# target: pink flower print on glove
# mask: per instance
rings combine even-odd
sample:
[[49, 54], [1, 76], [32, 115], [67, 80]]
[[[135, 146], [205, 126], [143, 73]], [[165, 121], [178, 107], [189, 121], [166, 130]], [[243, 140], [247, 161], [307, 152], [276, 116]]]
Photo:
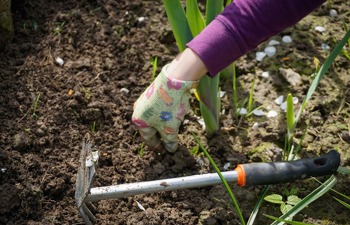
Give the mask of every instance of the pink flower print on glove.
[[181, 90], [180, 89], [182, 88], [183, 84], [184, 83], [175, 79], [168, 78], [167, 85], [169, 89]]
[[145, 94], [148, 100], [150, 97], [151, 97], [154, 92], [154, 83], [152, 83], [147, 90]]
[[136, 127], [140, 129], [145, 128], [149, 127], [148, 126], [146, 122], [144, 120], [135, 118], [136, 117], [132, 117], [132, 122]]
[[176, 118], [182, 121], [186, 113], [185, 103], [184, 105], [184, 103], [180, 103], [177, 114], [176, 113]]

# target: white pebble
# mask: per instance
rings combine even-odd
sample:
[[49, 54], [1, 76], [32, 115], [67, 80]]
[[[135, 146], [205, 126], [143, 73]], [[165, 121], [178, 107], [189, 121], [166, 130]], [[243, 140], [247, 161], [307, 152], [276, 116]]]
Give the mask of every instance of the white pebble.
[[258, 129], [259, 125], [259, 123], [257, 122], [255, 122], [252, 127], [253, 131], [254, 130]]
[[63, 66], [64, 64], [64, 62], [62, 58], [58, 57], [55, 58], [56, 63], [60, 66]]
[[254, 115], [259, 116], [264, 116], [265, 114], [265, 112], [264, 111], [259, 109], [255, 109], [253, 112]]
[[264, 51], [265, 52], [267, 56], [272, 57], [274, 54], [275, 56], [276, 50], [277, 49], [273, 46], [269, 46], [265, 48]]
[[279, 43], [281, 42], [274, 40], [270, 40], [268, 44], [269, 46], [273, 46], [281, 44]]
[[220, 93], [220, 98], [224, 97], [224, 96], [226, 93], [226, 91], [220, 91], [219, 95]]
[[274, 102], [278, 105], [281, 105], [282, 104], [284, 100], [284, 96], [282, 95], [281, 95], [277, 98], [276, 98]]
[[140, 210], [145, 211], [145, 208], [137, 201], [136, 200], [137, 205]]
[[317, 31], [322, 32], [326, 31], [326, 28], [325, 28], [321, 26], [316, 26], [315, 29]]
[[330, 46], [324, 43], [322, 43], [321, 46], [322, 49], [325, 50], [329, 50], [330, 48]]
[[329, 12], [329, 15], [332, 17], [336, 17], [338, 15], [337, 10], [333, 9], [332, 8]]
[[282, 37], [282, 41], [285, 43], [291, 43], [292, 41], [292, 40], [291, 36], [287, 35], [286, 35]]
[[292, 98], [293, 104], [298, 104], [299, 100], [297, 97], [294, 97]]
[[7, 169], [5, 168], [1, 168], [1, 172], [4, 173], [5, 173]]
[[267, 115], [268, 118], [276, 117], [278, 115], [276, 111], [272, 110], [268, 112]]
[[284, 102], [280, 105], [280, 108], [284, 111], [286, 111], [287, 107], [287, 102], [286, 101]]
[[127, 94], [129, 93], [129, 90], [126, 88], [122, 88], [121, 87], [120, 92], [123, 92]]
[[266, 72], [262, 72], [261, 76], [265, 78], [268, 78], [270, 75], [268, 71], [264, 71]]
[[198, 118], [197, 120], [200, 125], [202, 126], [202, 130], [205, 130], [206, 128], [206, 126], [203, 118]]
[[240, 115], [246, 115], [248, 113], [246, 109], [244, 108], [238, 108], [237, 111]]
[[266, 53], [264, 52], [257, 52], [256, 55], [256, 60], [258, 61], [262, 61], [263, 59], [266, 55]]
[[228, 169], [230, 166], [231, 165], [229, 161], [228, 163], [224, 164], [223, 168], [225, 169], [223, 170], [228, 170]]
[[143, 22], [145, 19], [145, 17], [139, 17], [138, 20], [139, 22]]

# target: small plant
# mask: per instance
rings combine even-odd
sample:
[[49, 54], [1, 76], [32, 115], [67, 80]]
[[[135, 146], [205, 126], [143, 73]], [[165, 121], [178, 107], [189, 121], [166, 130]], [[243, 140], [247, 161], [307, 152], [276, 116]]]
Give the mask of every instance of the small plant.
[[284, 214], [288, 212], [290, 210], [297, 204], [302, 200], [296, 195], [299, 189], [293, 188], [289, 191], [287, 189], [284, 191], [284, 195], [285, 199], [283, 199], [283, 196], [278, 194], [272, 194], [265, 197], [264, 200], [274, 204], [276, 204], [280, 205], [280, 210], [282, 214]]
[[145, 145], [143, 141], [140, 145], [140, 147], [138, 149], [138, 154], [140, 157], [144, 157], [143, 156], [145, 152]]
[[81, 91], [82, 92], [84, 93], [84, 98], [89, 101], [92, 97], [91, 89], [89, 88], [82, 88]]
[[96, 121], [93, 121], [92, 125], [91, 126], [91, 133], [95, 133], [96, 129]]
[[152, 66], [152, 75], [151, 80], [152, 82], [155, 78], [157, 71], [157, 65], [158, 57], [154, 57], [151, 62]]
[[198, 145], [197, 145], [193, 147], [190, 152], [191, 154], [191, 155], [195, 156], [199, 155], [200, 151], [200, 149]]
[[36, 96], [33, 106], [33, 111], [32, 115], [33, 117], [37, 117], [37, 113], [36, 115], [38, 106], [39, 105], [40, 93]]
[[235, 69], [233, 69], [233, 82], [232, 80], [233, 86], [232, 84], [233, 92], [232, 96], [233, 102], [233, 104], [235, 112], [234, 114], [236, 118], [240, 115], [241, 115], [247, 118], [253, 114], [255, 110], [258, 110], [262, 108], [264, 106], [263, 105], [256, 107], [254, 97], [254, 95], [255, 79], [252, 84], [249, 92], [249, 96], [245, 99], [244, 99], [243, 103], [239, 103], [238, 101], [237, 86], [237, 82]]
[[54, 29], [53, 33], [56, 35], [60, 35], [66, 22], [64, 21], [62, 22], [56, 23], [56, 27]]

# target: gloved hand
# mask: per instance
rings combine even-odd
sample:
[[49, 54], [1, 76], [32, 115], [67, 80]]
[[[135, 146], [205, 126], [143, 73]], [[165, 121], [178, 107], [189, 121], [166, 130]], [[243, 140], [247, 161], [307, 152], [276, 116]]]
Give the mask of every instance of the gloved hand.
[[188, 111], [190, 106], [189, 104], [190, 90], [196, 87], [199, 81], [183, 81], [174, 79], [169, 77], [166, 71], [167, 65], [163, 67], [161, 72], [152, 83], [138, 99], [134, 105], [134, 111], [132, 117], [132, 122], [138, 129], [145, 143], [150, 147], [156, 149], [161, 149], [161, 143], [163, 142], [165, 148], [170, 152], [175, 152], [178, 146], [177, 139], [178, 132], [185, 115]]

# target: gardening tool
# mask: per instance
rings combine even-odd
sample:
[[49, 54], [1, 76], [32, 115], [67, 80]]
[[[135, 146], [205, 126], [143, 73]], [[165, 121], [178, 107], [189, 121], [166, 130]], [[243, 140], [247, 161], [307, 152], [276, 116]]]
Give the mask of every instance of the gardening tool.
[[[80, 165], [77, 175], [75, 198], [80, 213], [84, 220], [85, 224], [93, 224], [96, 220], [93, 214], [96, 210], [91, 202], [108, 199], [117, 198], [164, 191], [171, 191], [183, 189], [203, 187], [218, 184], [222, 182], [218, 174], [214, 173], [181, 177], [168, 179], [131, 183], [100, 187], [91, 187], [95, 176], [95, 165], [98, 160], [98, 151], [92, 151], [90, 137], [87, 133], [84, 138], [80, 159]], [[283, 162], [255, 163], [241, 164], [237, 166], [235, 170], [231, 171], [222, 172], [223, 177], [229, 182], [236, 182], [240, 186], [261, 185], [276, 184], [290, 182], [299, 179], [329, 175], [336, 172], [340, 164], [340, 156], [337, 151], [333, 150], [317, 158], [302, 159], [294, 161]]]

